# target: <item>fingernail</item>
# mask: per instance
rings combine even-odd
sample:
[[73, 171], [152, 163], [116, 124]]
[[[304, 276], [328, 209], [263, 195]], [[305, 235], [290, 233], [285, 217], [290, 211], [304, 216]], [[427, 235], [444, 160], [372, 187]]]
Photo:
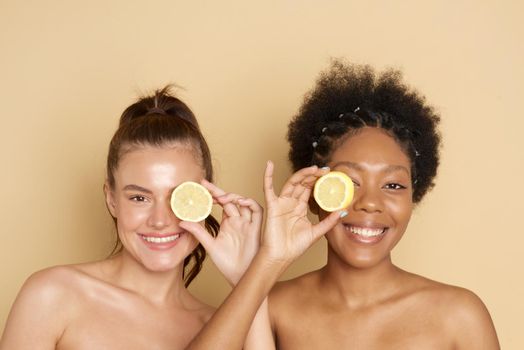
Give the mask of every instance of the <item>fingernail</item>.
[[342, 211], [342, 213], [341, 211], [339, 215], [340, 217], [341, 218], [342, 218], [348, 215], [348, 212], [346, 211]]
[[331, 167], [325, 166], [320, 169], [325, 170], [329, 170], [330, 168]]

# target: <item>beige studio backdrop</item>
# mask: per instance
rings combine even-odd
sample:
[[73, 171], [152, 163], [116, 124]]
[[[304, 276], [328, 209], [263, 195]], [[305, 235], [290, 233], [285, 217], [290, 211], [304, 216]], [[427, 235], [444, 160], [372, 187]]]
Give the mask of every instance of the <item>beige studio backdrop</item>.
[[[343, 57], [383, 69], [390, 65], [404, 70], [406, 81], [420, 90], [441, 113], [444, 148], [436, 187], [417, 208], [407, 233], [394, 252], [395, 263], [406, 269], [437, 280], [471, 289], [483, 299], [492, 314], [503, 349], [523, 349], [524, 280], [522, 276], [524, 143], [522, 135], [524, 112], [523, 2], [515, 1], [297, 1], [109, 1], [30, 1], [0, 0], [0, 59], [1, 171], [0, 324], [2, 328], [12, 303], [23, 281], [34, 271], [50, 266], [104, 258], [110, 252], [115, 233], [104, 205], [102, 188], [107, 147], [121, 111], [140, 94], [173, 81], [184, 88], [178, 91], [199, 118], [213, 154], [218, 184], [226, 189], [251, 196], [262, 202], [261, 183], [264, 165], [269, 158], [275, 161], [278, 188], [289, 174], [287, 159], [286, 126], [320, 71], [328, 66], [330, 57]], [[211, 304], [218, 305], [230, 289], [209, 262], [190, 290]], [[286, 272], [285, 279], [324, 265], [325, 241], [320, 242]]]

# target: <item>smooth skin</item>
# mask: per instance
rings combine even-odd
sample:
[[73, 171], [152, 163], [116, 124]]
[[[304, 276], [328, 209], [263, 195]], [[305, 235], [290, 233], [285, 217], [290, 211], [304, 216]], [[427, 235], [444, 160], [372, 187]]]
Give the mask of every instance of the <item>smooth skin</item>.
[[[279, 348], [332, 348], [389, 349], [402, 348], [499, 349], [498, 342], [489, 314], [480, 300], [472, 293], [459, 288], [443, 285], [403, 271], [392, 265], [390, 251], [401, 237], [408, 223], [412, 208], [410, 183], [409, 162], [398, 145], [382, 130], [366, 130], [347, 140], [334, 154], [330, 164], [335, 170], [347, 171], [357, 185], [356, 199], [348, 209], [349, 215], [344, 218], [346, 212], [328, 213], [319, 212], [322, 221], [314, 226], [307, 218], [307, 205], [314, 182], [329, 170], [309, 167], [294, 174], [286, 183], [278, 196], [274, 193], [272, 181], [273, 165], [269, 162], [266, 172], [264, 186], [268, 213], [266, 226], [260, 241], [260, 248], [245, 272], [231, 275], [228, 279], [232, 285], [242, 275], [233, 291], [189, 345], [187, 349], [241, 349], [247, 336], [246, 349], [270, 349], [275, 347], [269, 321]], [[328, 241], [328, 264], [322, 269], [288, 282], [281, 283], [271, 292], [269, 312], [265, 298], [282, 272], [312, 244], [326, 233]], [[239, 247], [235, 239], [202, 239], [186, 222], [179, 225], [192, 232], [209, 250], [211, 257], [229, 256], [211, 252], [215, 246]], [[379, 240], [352, 236], [352, 228], [384, 231]], [[244, 206], [241, 198], [235, 198], [239, 216]], [[250, 260], [237, 254], [239, 261]], [[178, 327], [185, 327], [189, 317]], [[242, 235], [248, 243], [250, 235]], [[203, 313], [208, 319], [212, 311]], [[228, 195], [217, 196], [225, 201]], [[247, 225], [255, 232], [254, 225]], [[237, 217], [226, 213], [226, 217]]]
[[312, 224], [307, 217], [307, 204], [315, 181], [330, 169], [320, 169], [315, 166], [303, 169], [292, 175], [283, 187], [279, 195], [275, 194], [273, 187], [273, 164], [268, 162], [264, 179], [264, 188], [267, 211], [266, 225], [261, 238], [260, 248], [249, 267], [231, 293], [199, 334], [187, 349], [242, 349], [247, 335], [244, 349], [274, 349], [274, 341], [270, 330], [266, 299], [267, 295], [277, 280], [290, 264], [315, 242], [339, 222], [341, 216], [345, 215], [345, 211], [333, 212], [317, 224]]
[[[169, 201], [172, 190], [184, 181], [202, 181], [204, 172], [192, 149], [186, 145], [174, 144], [163, 147], [146, 146], [134, 149], [124, 155], [115, 174], [115, 188], [105, 187], [107, 205], [112, 215], [117, 219], [118, 233], [124, 247], [121, 253], [109, 259], [91, 263], [54, 267], [35, 273], [24, 284], [11, 310], [0, 346], [1, 350], [77, 349], [184, 349], [212, 316], [215, 310], [192, 296], [184, 286], [182, 278], [183, 259], [197, 246], [197, 240], [183, 225], [203, 227], [198, 224], [181, 222], [171, 211]], [[230, 194], [203, 180], [202, 184], [209, 189], [215, 200], [225, 210], [220, 230], [211, 255], [216, 265], [225, 273], [228, 280], [235, 281], [243, 274], [258, 249], [262, 210], [255, 201]], [[180, 234], [174, 246], [166, 248], [158, 244], [154, 250], [144, 242], [143, 236], [168, 235]]]
[[[500, 348], [490, 315], [481, 300], [470, 291], [436, 282], [402, 270], [392, 263], [391, 252], [406, 230], [413, 210], [410, 161], [396, 141], [381, 128], [365, 127], [355, 135], [350, 137], [335, 150], [328, 165], [334, 170], [344, 171], [355, 182], [355, 198], [347, 209], [348, 214], [325, 235], [328, 242], [328, 261], [324, 267], [295, 279], [277, 284], [270, 294], [269, 305], [271, 326], [279, 349], [460, 349], [492, 350]], [[313, 205], [312, 210], [322, 218], [328, 214]], [[373, 238], [365, 235], [379, 234]]]

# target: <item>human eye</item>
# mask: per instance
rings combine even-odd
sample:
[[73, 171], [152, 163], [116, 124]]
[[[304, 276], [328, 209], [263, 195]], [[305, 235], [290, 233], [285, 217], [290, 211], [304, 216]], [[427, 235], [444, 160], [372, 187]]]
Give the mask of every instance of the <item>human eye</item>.
[[385, 185], [384, 188], [388, 190], [399, 190], [406, 189], [407, 187], [398, 183], [389, 183]]
[[147, 200], [148, 199], [144, 196], [140, 195], [133, 195], [129, 197], [130, 200], [134, 202], [146, 202]]

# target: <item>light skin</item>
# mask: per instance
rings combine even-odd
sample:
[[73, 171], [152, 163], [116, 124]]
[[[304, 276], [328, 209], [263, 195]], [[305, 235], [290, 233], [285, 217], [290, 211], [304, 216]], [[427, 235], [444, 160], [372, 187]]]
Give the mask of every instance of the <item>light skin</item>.
[[[143, 146], [135, 148], [123, 155], [116, 171], [114, 189], [106, 184], [105, 190], [108, 209], [117, 221], [118, 233], [124, 247], [121, 253], [109, 259], [91, 263], [54, 267], [36, 273], [27, 280], [13, 305], [0, 345], [1, 349], [184, 349], [212, 316], [214, 309], [193, 297], [184, 286], [182, 276], [184, 259], [196, 246], [198, 241], [173, 213], [169, 203], [171, 191], [184, 181], [201, 181], [204, 176], [201, 161], [189, 145], [171, 144], [164, 147]], [[237, 281], [250, 263], [258, 247], [262, 210], [253, 200], [227, 193], [203, 180], [217, 203], [224, 208], [222, 228], [212, 246], [216, 265], [224, 271], [228, 280]], [[171, 242], [146, 242], [159, 237], [177, 238]], [[187, 224], [192, 227], [197, 226], [203, 231], [201, 224]]]
[[[410, 160], [396, 141], [383, 129], [367, 127], [345, 140], [333, 153], [328, 164], [333, 170], [344, 171], [355, 183], [355, 198], [347, 209], [348, 214], [326, 234], [328, 245], [328, 262], [323, 268], [289, 281], [278, 283], [269, 296], [270, 323], [279, 349], [353, 348], [358, 349], [499, 349], [496, 333], [487, 309], [479, 298], [470, 291], [436, 282], [401, 270], [392, 263], [391, 252], [406, 230], [413, 208]], [[327, 214], [313, 205], [312, 210], [322, 218]]]

